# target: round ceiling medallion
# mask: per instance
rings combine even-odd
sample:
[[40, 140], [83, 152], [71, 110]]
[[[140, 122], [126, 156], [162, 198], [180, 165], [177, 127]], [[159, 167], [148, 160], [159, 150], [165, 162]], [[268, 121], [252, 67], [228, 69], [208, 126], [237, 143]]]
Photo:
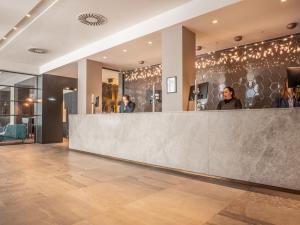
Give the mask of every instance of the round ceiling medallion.
[[108, 20], [107, 19], [107, 18], [100, 14], [96, 13], [84, 13], [78, 16], [78, 20], [82, 23], [91, 26], [100, 26], [106, 24]]
[[45, 54], [49, 51], [48, 50], [40, 48], [31, 48], [29, 49], [28, 50], [28, 51], [33, 53], [40, 54]]

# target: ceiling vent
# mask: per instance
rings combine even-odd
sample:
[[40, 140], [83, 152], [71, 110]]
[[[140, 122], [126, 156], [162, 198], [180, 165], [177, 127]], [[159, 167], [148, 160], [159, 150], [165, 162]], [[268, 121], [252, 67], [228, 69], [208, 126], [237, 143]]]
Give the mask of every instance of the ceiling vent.
[[86, 25], [93, 26], [100, 26], [106, 24], [108, 21], [108, 19], [102, 15], [97, 13], [84, 13], [78, 16], [78, 20], [82, 23]]

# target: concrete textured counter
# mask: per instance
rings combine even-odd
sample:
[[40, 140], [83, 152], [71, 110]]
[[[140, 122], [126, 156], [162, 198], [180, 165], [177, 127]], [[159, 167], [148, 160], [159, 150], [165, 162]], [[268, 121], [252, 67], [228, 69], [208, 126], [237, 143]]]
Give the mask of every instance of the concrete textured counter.
[[222, 177], [292, 189], [300, 191], [300, 109], [263, 109], [257, 110], [212, 111], [188, 112], [152, 113], [118, 114], [76, 115], [70, 116], [69, 141], [69, 147], [73, 149], [103, 155], [176, 169]]

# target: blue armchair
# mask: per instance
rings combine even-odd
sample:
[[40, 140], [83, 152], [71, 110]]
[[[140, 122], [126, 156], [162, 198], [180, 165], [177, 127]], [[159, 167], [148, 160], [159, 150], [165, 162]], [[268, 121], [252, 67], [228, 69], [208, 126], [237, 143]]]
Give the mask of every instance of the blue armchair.
[[21, 139], [23, 142], [27, 135], [27, 130], [26, 125], [22, 124], [8, 124], [10, 125], [6, 125], [2, 131], [0, 131], [0, 140], [12, 140]]

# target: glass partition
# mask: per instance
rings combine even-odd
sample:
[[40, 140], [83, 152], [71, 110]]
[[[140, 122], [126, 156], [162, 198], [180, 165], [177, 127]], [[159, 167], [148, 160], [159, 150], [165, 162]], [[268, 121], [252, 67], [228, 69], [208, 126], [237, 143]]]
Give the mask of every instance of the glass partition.
[[5, 71], [0, 71], [0, 145], [16, 143], [31, 143], [35, 142], [36, 136], [36, 125], [41, 116], [41, 90], [38, 85], [39, 76]]

